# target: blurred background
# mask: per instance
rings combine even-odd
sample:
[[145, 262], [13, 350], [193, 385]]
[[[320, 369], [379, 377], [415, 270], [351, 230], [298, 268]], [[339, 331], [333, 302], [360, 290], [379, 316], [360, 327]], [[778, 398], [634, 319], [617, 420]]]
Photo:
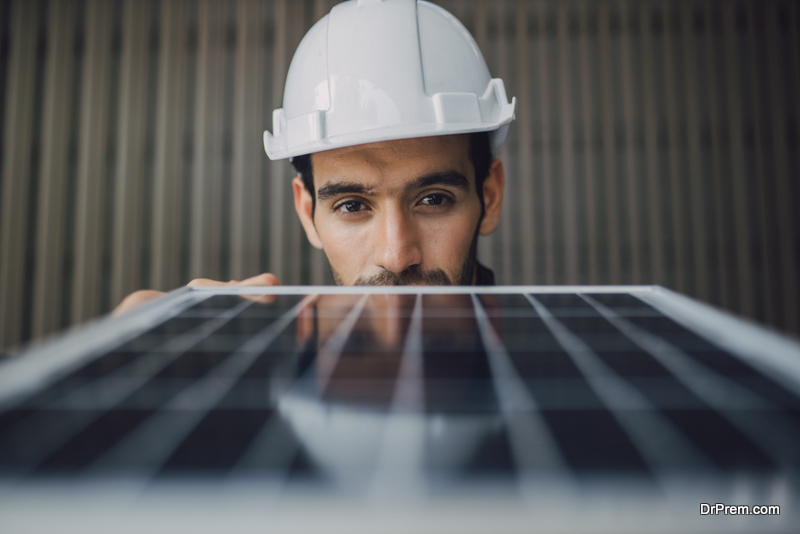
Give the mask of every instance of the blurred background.
[[[800, 187], [800, 2], [789, 0], [538, 0], [445, 0], [436, 2], [456, 15], [474, 35], [494, 76], [504, 79], [509, 96], [517, 96], [517, 119], [500, 154], [507, 167], [507, 200], [500, 229], [480, 244], [480, 257], [504, 284], [660, 284], [784, 331], [799, 335]], [[338, 2], [323, 0], [0, 0], [0, 351], [109, 312], [127, 293], [142, 288], [173, 289], [196, 277], [239, 279], [269, 270], [285, 284], [333, 283], [323, 254], [308, 245], [292, 207], [289, 163], [268, 161], [261, 144], [262, 130], [272, 130], [271, 111], [281, 105], [284, 80], [292, 54], [306, 30]]]

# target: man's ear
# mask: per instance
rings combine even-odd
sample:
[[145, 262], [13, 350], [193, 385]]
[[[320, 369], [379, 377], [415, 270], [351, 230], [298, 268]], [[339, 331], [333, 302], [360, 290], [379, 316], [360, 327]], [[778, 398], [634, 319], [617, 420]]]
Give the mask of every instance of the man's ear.
[[322, 249], [322, 243], [316, 231], [313, 220], [313, 199], [310, 192], [306, 189], [302, 179], [298, 176], [292, 180], [295, 207], [296, 211], [310, 243], [317, 249]]
[[491, 234], [496, 228], [499, 223], [503, 200], [505, 180], [503, 164], [499, 159], [494, 159], [490, 165], [489, 172], [483, 184], [484, 216], [480, 224], [480, 234], [485, 236]]

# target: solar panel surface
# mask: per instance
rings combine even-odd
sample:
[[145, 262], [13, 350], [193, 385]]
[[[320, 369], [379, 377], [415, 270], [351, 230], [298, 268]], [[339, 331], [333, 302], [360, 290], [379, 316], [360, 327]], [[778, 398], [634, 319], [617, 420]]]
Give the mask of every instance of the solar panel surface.
[[[73, 502], [70, 513], [117, 494], [118, 511], [107, 519], [137, 530], [162, 517], [177, 517], [192, 529], [213, 526], [212, 518], [227, 517], [225, 525], [268, 525], [307, 529], [454, 531], [578, 529], [600, 531], [794, 531], [800, 458], [800, 351], [798, 345], [657, 288], [529, 288], [493, 289], [336, 290], [323, 288], [283, 288], [236, 294], [229, 290], [181, 290], [130, 316], [108, 321], [20, 356], [0, 368], [0, 524], [30, 521], [31, 510]], [[711, 517], [699, 514], [700, 503], [781, 504], [781, 516]], [[301, 511], [312, 505], [332, 519], [321, 523]]]

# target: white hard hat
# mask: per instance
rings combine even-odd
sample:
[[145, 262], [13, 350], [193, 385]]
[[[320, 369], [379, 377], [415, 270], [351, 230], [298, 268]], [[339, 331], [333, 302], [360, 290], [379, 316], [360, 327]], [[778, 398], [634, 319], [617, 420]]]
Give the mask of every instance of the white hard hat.
[[264, 147], [270, 159], [280, 159], [363, 143], [438, 135], [491, 131], [492, 145], [497, 148], [504, 142], [509, 125], [514, 117], [515, 100], [508, 102], [502, 79], [492, 79], [479, 48], [466, 28], [446, 10], [422, 0], [354, 0], [341, 3], [312, 27], [300, 43], [288, 71], [282, 108], [273, 111], [273, 133], [264, 131]]

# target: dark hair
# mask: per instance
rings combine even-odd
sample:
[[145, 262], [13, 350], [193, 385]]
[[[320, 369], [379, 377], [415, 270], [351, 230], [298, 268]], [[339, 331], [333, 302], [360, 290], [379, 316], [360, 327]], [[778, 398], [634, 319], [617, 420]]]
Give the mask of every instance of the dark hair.
[[[481, 207], [481, 218], [483, 217], [485, 208], [482, 190], [484, 181], [488, 175], [493, 157], [489, 132], [477, 132], [470, 134], [468, 155], [474, 167], [476, 189]], [[302, 178], [305, 188], [312, 196], [312, 217], [315, 209], [316, 199], [313, 177], [313, 170], [310, 153], [290, 159], [292, 164], [298, 176]]]

